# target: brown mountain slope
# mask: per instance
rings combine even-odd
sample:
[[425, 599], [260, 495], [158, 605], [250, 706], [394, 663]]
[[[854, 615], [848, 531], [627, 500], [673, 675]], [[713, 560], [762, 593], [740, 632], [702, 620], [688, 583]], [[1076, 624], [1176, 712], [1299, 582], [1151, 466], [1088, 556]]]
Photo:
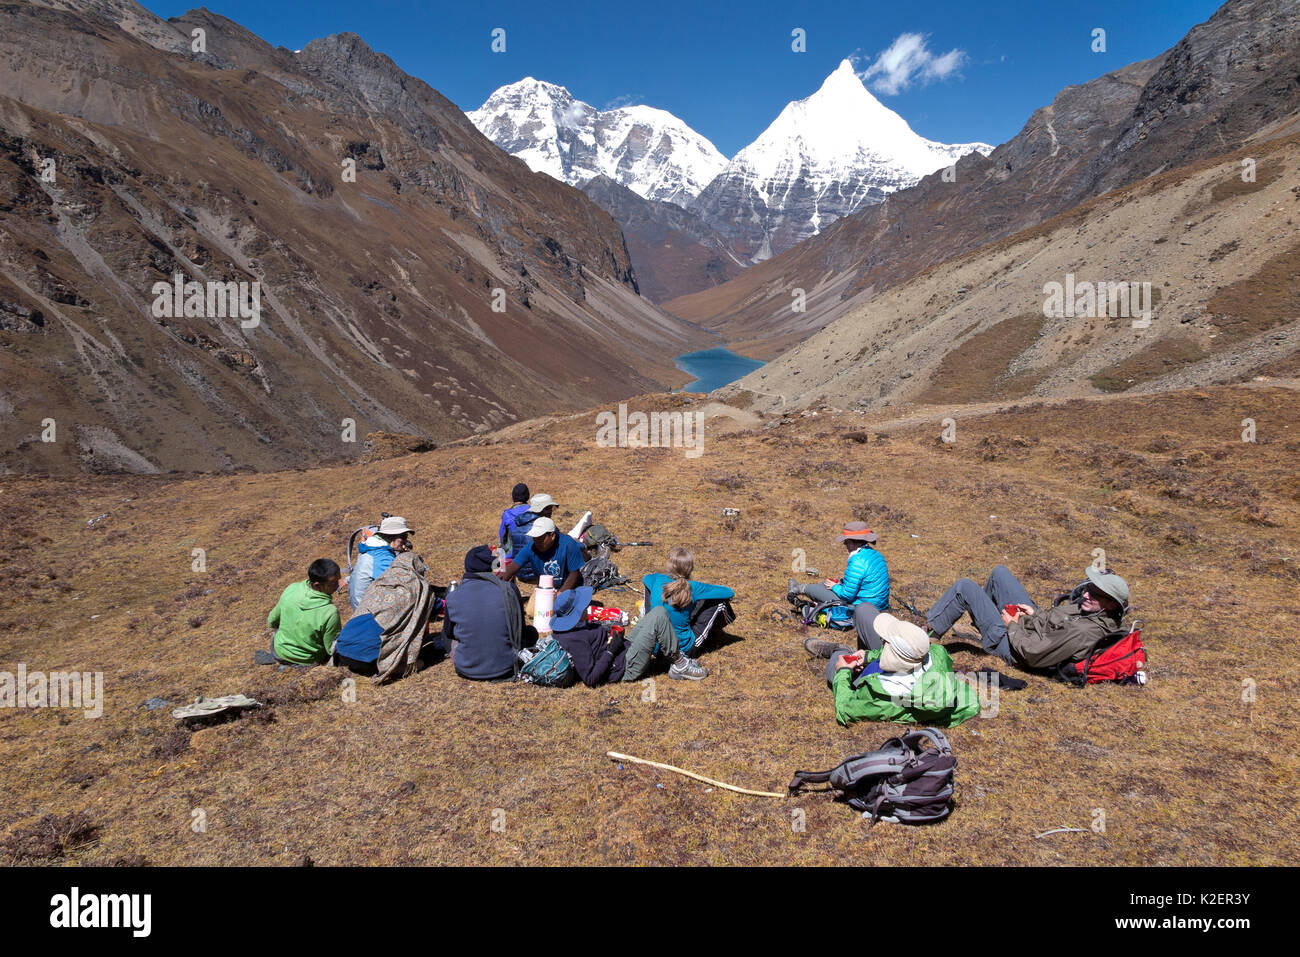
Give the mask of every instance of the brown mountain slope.
[[610, 215], [622, 228], [641, 294], [656, 303], [720, 284], [740, 274], [746, 267], [724, 238], [695, 214], [672, 203], [647, 200], [604, 175], [593, 178], [582, 187], [583, 192]]
[[[798, 346], [718, 393], [726, 402], [746, 397], [753, 407], [772, 410], [815, 405], [874, 407], [917, 403], [936, 407], [1025, 396], [1072, 396], [1102, 391], [1148, 391], [1245, 379], [1300, 350], [1300, 132], [1146, 179], [1089, 201], [1038, 226], [932, 268], [854, 308]], [[1070, 275], [1077, 282], [1149, 283], [1150, 325], [1142, 329], [1104, 302], [1094, 315], [1045, 315], [1050, 283], [1066, 284]], [[1242, 159], [1255, 160], [1255, 182], [1242, 182]]]
[[[1300, 477], [1300, 391], [1254, 385], [1018, 407], [959, 420], [956, 444], [937, 443], [938, 420], [890, 428], [871, 415], [823, 414], [707, 438], [700, 459], [677, 450], [598, 448], [592, 411], [543, 426], [525, 439], [492, 438], [371, 465], [241, 476], [0, 478], [0, 669], [103, 671], [104, 713], [94, 720], [72, 710], [0, 708], [0, 865], [44, 815], [87, 814], [100, 839], [42, 863], [103, 864], [140, 854], [151, 864], [537, 864], [1284, 865], [1300, 857], [1294, 793], [1300, 692]], [[280, 673], [251, 663], [274, 600], [317, 554], [338, 557], [342, 534], [388, 507], [423, 529], [416, 540], [437, 584], [461, 575], [464, 550], [491, 533], [516, 477], [556, 494], [566, 523], [590, 507], [618, 535], [657, 542], [616, 556], [626, 574], [659, 572], [666, 549], [681, 542], [695, 551], [697, 577], [735, 587], [740, 618], [700, 658], [711, 674], [701, 682], [672, 681], [661, 667], [650, 684], [555, 689], [459, 680], [445, 661], [385, 687], [360, 678], [349, 701], [335, 669]], [[1080, 579], [1099, 548], [1128, 581], [1149, 657], [1147, 686], [1070, 688], [978, 655], [965, 620], [948, 646], [963, 673], [990, 666], [1030, 683], [948, 734], [959, 759], [955, 813], [938, 827], [873, 827], [822, 793], [785, 800], [750, 797], [604, 758], [612, 748], [750, 788], [781, 791], [795, 768], [825, 768], [906, 729], [894, 724], [837, 725], [822, 670], [800, 647], [808, 632], [764, 614], [780, 607], [796, 549], [825, 577], [843, 567], [834, 523], [858, 518], [877, 529], [897, 598], [928, 607], [952, 580], [1009, 563], [1040, 602]], [[268, 702], [274, 712], [188, 733], [169, 714], [192, 697], [237, 692]], [[1257, 442], [1240, 441], [1244, 417], [1259, 421]], [[206, 571], [193, 571], [192, 548], [206, 548]], [[604, 592], [612, 605], [635, 600], [635, 592]], [[206, 832], [191, 830], [194, 809], [205, 809]], [[740, 523], [723, 523], [723, 506], [741, 508]], [[1061, 825], [1085, 830], [1035, 839]]]
[[[228, 21], [202, 10], [167, 25], [131, 2], [0, 5], [0, 402], [0, 464], [9, 469], [127, 468], [138, 471], [283, 466], [357, 454], [343, 420], [354, 420], [356, 437], [375, 427], [451, 439], [546, 409], [574, 407], [684, 380], [670, 357], [713, 338], [655, 309], [639, 295], [619, 227], [578, 191], [533, 173], [484, 139], [454, 105], [349, 34], [315, 41], [297, 55], [273, 48]], [[261, 282], [262, 313], [256, 329], [222, 318], [154, 319], [152, 286], [180, 271], [186, 279]], [[190, 53], [190, 31], [205, 29], [207, 53]], [[356, 182], [342, 178], [346, 159], [356, 160]], [[56, 420], [55, 442], [42, 441], [47, 419]], [[48, 160], [53, 160], [54, 181], [41, 179]]]
[[[957, 164], [955, 182], [945, 182], [940, 172], [872, 207], [838, 221], [823, 233], [719, 287], [664, 303], [666, 309], [720, 332], [738, 351], [768, 359], [875, 295], [936, 264], [998, 238], [1009, 236], [1100, 193], [1159, 171], [1235, 149], [1248, 137], [1300, 109], [1300, 6], [1286, 0], [1230, 0], [1165, 54], [1066, 89], [1031, 117], [1019, 134], [985, 158], [972, 154]], [[797, 314], [791, 307], [795, 288], [807, 294], [807, 310]]]

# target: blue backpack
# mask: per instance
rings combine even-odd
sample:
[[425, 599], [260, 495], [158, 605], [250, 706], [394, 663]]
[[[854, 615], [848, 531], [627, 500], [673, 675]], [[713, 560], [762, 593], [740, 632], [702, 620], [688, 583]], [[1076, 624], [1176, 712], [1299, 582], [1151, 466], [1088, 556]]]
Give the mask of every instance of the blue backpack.
[[569, 653], [551, 636], [532, 648], [519, 653], [524, 662], [519, 675], [519, 680], [546, 687], [562, 688], [571, 685], [576, 677], [576, 671]]
[[527, 534], [540, 516], [533, 512], [526, 510], [513, 517], [512, 521], [506, 528], [506, 540], [502, 544], [512, 556], [523, 550], [529, 540]]
[[803, 596], [798, 595], [791, 598], [791, 602], [804, 625], [812, 627], [820, 627], [843, 631], [852, 630], [855, 626], [854, 618], [855, 606], [837, 602], [827, 602], [817, 603]]

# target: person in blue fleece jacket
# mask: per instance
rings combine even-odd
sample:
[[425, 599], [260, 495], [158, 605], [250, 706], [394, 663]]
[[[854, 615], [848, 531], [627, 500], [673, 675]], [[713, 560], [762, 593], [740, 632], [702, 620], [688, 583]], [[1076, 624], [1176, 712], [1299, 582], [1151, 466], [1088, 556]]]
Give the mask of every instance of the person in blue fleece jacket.
[[[873, 634], [871, 629], [876, 615], [889, 610], [890, 591], [889, 572], [884, 556], [876, 550], [877, 536], [863, 521], [845, 524], [838, 539], [850, 553], [843, 578], [839, 581], [828, 579], [823, 583], [801, 584], [793, 579], [789, 579], [788, 590], [789, 595], [804, 595], [819, 603], [832, 602], [853, 606], [855, 626], [860, 638]], [[860, 641], [863, 647], [869, 647], [865, 641]]]
[[698, 680], [707, 676], [707, 670], [688, 654], [694, 649], [696, 638], [690, 624], [691, 611], [697, 601], [727, 601], [734, 597], [734, 591], [727, 587], [689, 580], [694, 568], [693, 554], [685, 547], [677, 546], [669, 552], [667, 564], [668, 574], [650, 574], [643, 579], [649, 598], [645, 613], [627, 635], [626, 665], [623, 676], [624, 681], [638, 680], [643, 676], [656, 652], [672, 660], [669, 672], [671, 678]]

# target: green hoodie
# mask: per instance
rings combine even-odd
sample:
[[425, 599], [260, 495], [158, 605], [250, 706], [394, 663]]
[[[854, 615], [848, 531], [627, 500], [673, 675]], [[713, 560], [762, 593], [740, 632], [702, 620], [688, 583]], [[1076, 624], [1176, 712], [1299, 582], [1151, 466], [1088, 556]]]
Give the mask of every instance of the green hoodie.
[[278, 657], [287, 662], [302, 664], [320, 664], [328, 660], [331, 646], [341, 630], [341, 620], [331, 596], [314, 589], [308, 580], [293, 583], [286, 587], [267, 619], [269, 627], [277, 629], [273, 642], [273, 650]]
[[[873, 674], [857, 689], [851, 688], [852, 672], [847, 667], [836, 670], [832, 683], [836, 716], [839, 722], [846, 725], [855, 720], [873, 720], [921, 723], [941, 727], [952, 727], [980, 714], [981, 706], [977, 693], [967, 683], [954, 675], [950, 656], [941, 645], [932, 644], [930, 651], [931, 666], [917, 678], [909, 694], [895, 698], [882, 682], [880, 674]], [[866, 663], [877, 660], [883, 651], [879, 649], [867, 652]]]

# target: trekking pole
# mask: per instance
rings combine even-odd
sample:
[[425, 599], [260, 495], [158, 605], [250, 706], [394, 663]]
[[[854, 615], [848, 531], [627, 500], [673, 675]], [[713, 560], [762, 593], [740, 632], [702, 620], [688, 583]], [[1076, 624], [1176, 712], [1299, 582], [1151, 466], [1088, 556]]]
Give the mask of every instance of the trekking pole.
[[747, 789], [711, 779], [670, 765], [639, 758], [613, 751], [609, 751], [606, 756], [614, 760], [626, 761], [631, 763], [650, 766], [683, 775], [702, 782], [734, 792], [762, 797], [783, 798], [788, 796], [784, 793], [768, 792]]
[[644, 541], [636, 541], [632, 542], [619, 542], [620, 547], [653, 546], [654, 542]]

